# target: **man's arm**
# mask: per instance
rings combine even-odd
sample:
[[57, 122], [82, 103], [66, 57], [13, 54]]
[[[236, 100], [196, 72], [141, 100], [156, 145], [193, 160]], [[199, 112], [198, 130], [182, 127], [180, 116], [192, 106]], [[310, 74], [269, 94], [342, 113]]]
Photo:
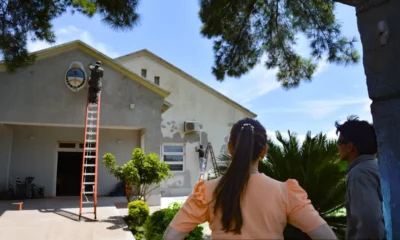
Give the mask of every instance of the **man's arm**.
[[384, 239], [384, 230], [381, 200], [379, 194], [379, 183], [373, 176], [366, 173], [358, 173], [350, 179], [348, 185], [350, 198], [349, 200], [349, 204], [352, 220], [356, 225], [357, 230], [356, 239]]

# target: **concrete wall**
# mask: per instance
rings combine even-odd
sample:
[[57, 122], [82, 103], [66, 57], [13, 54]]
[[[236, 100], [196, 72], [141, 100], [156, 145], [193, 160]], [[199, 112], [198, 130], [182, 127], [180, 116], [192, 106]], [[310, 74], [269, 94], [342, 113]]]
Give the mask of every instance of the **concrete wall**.
[[[37, 126], [9, 125], [13, 132], [11, 162], [9, 171], [11, 180], [19, 177], [23, 179], [28, 176], [34, 176], [36, 184], [45, 186], [45, 196], [55, 196], [57, 167], [57, 154], [58, 142], [83, 142], [83, 128], [67, 127], [51, 127]], [[140, 147], [139, 136], [139, 130], [130, 130], [100, 129], [99, 151], [98, 188], [99, 195], [107, 195], [115, 188], [117, 181], [114, 176], [110, 175], [101, 160], [101, 158], [104, 154], [109, 152], [115, 155], [118, 164], [123, 164], [131, 159], [133, 148]]]
[[[23, 125], [34, 125], [72, 127], [84, 127], [87, 89], [85, 88], [76, 93], [68, 89], [64, 81], [66, 72], [72, 62], [77, 61], [81, 62], [85, 68], [86, 74], [90, 73], [87, 66], [97, 60], [78, 50], [75, 50], [37, 61], [34, 65], [20, 70], [13, 74], [5, 72], [0, 72], [0, 123], [7, 123]], [[101, 117], [100, 126], [109, 128], [128, 129], [146, 129], [142, 139], [147, 152], [159, 153], [162, 135], [161, 130], [161, 109], [164, 101], [162, 97], [105, 65], [104, 66], [104, 74], [101, 104]], [[47, 162], [47, 167], [54, 165], [56, 141], [65, 138], [72, 138], [78, 141], [82, 141], [82, 131], [69, 128], [61, 128], [60, 132], [54, 133], [50, 131], [43, 134], [44, 137], [32, 142], [28, 146], [36, 159], [41, 159], [40, 154], [45, 154], [43, 161]], [[37, 181], [46, 183], [46, 195], [52, 195], [52, 184], [44, 181], [49, 178], [48, 174], [55, 174], [53, 168], [46, 169], [46, 175], [38, 174], [44, 166], [32, 166], [33, 172], [29, 174], [30, 168], [20, 169], [21, 164], [30, 159], [29, 152], [21, 151], [28, 142], [26, 135], [22, 136], [23, 132], [18, 132], [18, 138], [14, 140], [13, 159], [17, 159], [13, 169], [13, 173], [22, 175], [31, 174], [37, 177]], [[130, 159], [133, 146], [132, 144], [123, 151], [118, 151], [120, 161]], [[113, 182], [107, 182], [109, 178], [105, 178], [104, 183], [99, 185], [105, 188], [99, 192], [108, 193]], [[100, 144], [100, 155], [110, 149], [114, 149], [113, 145], [106, 145]], [[104, 130], [107, 136], [112, 136], [111, 131]], [[130, 104], [135, 104], [134, 111], [129, 108]], [[157, 189], [153, 192], [158, 195], [161, 191]], [[42, 135], [41, 128], [36, 128]], [[3, 141], [8, 141], [7, 135]], [[48, 146], [52, 150], [46, 151]], [[4, 151], [4, 156], [8, 155]]]
[[[170, 180], [162, 186], [166, 196], [186, 195], [190, 193], [199, 176], [199, 168], [198, 155], [195, 151], [195, 146], [199, 146], [200, 142], [204, 145], [211, 141], [216, 156], [225, 151], [230, 129], [233, 123], [248, 115], [194, 84], [182, 76], [164, 67], [146, 56], [141, 56], [133, 59], [128, 57], [117, 60], [135, 73], [141, 74], [141, 69], [147, 69], [147, 77], [150, 81], [154, 81], [154, 76], [160, 76], [160, 86], [165, 89], [171, 92], [170, 96], [165, 100], [172, 103], [173, 107], [163, 114], [161, 127], [162, 129], [163, 143], [183, 143], [185, 147], [184, 172], [175, 172], [175, 178]], [[184, 134], [183, 129], [184, 121], [200, 121], [202, 131], [198, 134]], [[210, 160], [207, 167], [208, 169], [213, 166]]]
[[[91, 73], [87, 68], [88, 64], [97, 60], [78, 50], [74, 50], [69, 52], [37, 61], [34, 65], [13, 74], [5, 72], [0, 73], [0, 123], [18, 123], [71, 125], [84, 126], [87, 89], [85, 88], [76, 93], [69, 90], [64, 81], [66, 72], [72, 62], [77, 61], [81, 62], [86, 69], [86, 74]], [[161, 137], [160, 123], [161, 119], [161, 109], [164, 99], [160, 96], [105, 65], [101, 106], [101, 126], [128, 127], [143, 127], [149, 129], [148, 136]], [[130, 111], [129, 107], [131, 103], [135, 104], [135, 109]], [[150, 133], [156, 131], [159, 133]]]
[[10, 161], [11, 150], [13, 134], [11, 129], [5, 125], [0, 125], [0, 191], [4, 190], [7, 188], [8, 182], [7, 183], [9, 165]]

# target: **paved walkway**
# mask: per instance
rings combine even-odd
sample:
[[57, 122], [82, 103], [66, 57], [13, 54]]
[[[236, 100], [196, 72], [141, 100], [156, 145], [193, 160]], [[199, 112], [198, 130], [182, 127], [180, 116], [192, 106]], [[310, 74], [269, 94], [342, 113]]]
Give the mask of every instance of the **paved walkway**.
[[94, 215], [88, 212], [93, 212], [93, 208], [84, 209], [84, 214], [80, 223], [78, 220], [79, 207], [78, 209], [79, 200], [76, 198], [62, 198], [46, 199], [28, 200], [24, 201], [23, 207], [22, 211], [12, 211], [18, 207], [11, 205], [11, 201], [0, 201], [0, 239], [19, 240], [102, 240], [133, 240], [134, 238], [131, 233], [127, 228], [118, 210], [115, 206], [115, 202], [121, 201], [125, 201], [125, 198], [105, 197], [99, 199], [97, 211], [98, 211], [97, 217], [98, 221], [93, 220]]
[[[19, 240], [114, 240], [134, 240], [134, 237], [127, 227], [122, 217], [128, 215], [128, 210], [126, 207], [126, 198], [122, 197], [103, 197], [99, 198], [98, 207], [97, 221], [94, 221], [93, 208], [84, 208], [84, 213], [80, 222], [78, 220], [79, 207], [78, 209], [79, 199], [75, 197], [25, 200], [22, 211], [17, 211], [18, 207], [11, 204], [18, 201], [0, 201], [0, 239]], [[184, 202], [187, 197], [163, 197], [161, 200], [161, 206], [154, 207], [150, 207], [151, 213], [163, 208], [167, 208], [173, 201]], [[207, 222], [203, 225], [206, 236], [210, 234]]]

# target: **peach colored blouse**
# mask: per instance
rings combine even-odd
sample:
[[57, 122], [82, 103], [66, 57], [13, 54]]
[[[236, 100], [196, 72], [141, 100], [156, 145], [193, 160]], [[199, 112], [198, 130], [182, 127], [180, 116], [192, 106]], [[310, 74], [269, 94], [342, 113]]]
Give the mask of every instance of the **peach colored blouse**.
[[211, 239], [283, 239], [283, 231], [287, 223], [289, 223], [307, 233], [326, 223], [312, 205], [310, 200], [308, 200], [306, 192], [301, 188], [296, 180], [289, 180], [284, 183], [277, 181], [262, 174], [251, 174], [247, 189], [242, 201], [242, 214], [244, 223], [241, 230], [241, 235], [236, 235], [222, 231], [222, 225], [220, 221], [220, 213], [214, 214], [213, 209], [214, 204], [213, 200], [213, 193], [218, 183], [219, 179], [212, 180], [206, 182], [202, 181], [195, 185], [194, 190], [170, 224], [171, 227], [181, 232], [189, 232], [199, 225], [207, 221], [212, 232]]

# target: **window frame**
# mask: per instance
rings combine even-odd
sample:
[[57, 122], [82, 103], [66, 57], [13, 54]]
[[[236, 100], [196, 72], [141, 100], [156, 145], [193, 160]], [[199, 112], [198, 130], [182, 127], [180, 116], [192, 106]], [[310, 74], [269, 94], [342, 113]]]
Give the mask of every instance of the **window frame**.
[[[58, 141], [57, 144], [57, 151], [60, 152], [83, 152], [83, 148], [80, 147], [81, 144], [85, 145], [84, 144], [83, 142], [63, 141]], [[73, 144], [76, 146], [74, 147], [64, 147], [66, 148], [60, 147], [60, 144]]]
[[160, 84], [160, 76], [154, 76], [154, 83], [159, 86]]
[[[185, 144], [183, 143], [163, 143], [161, 146], [161, 153], [162, 161], [168, 164], [169, 165], [182, 165], [182, 170], [171, 170], [171, 172], [178, 173], [183, 173], [185, 170], [185, 157], [186, 153], [185, 148]], [[183, 160], [181, 161], [183, 162], [178, 162], [164, 161], [164, 155], [182, 155]], [[181, 146], [183, 151], [181, 152], [164, 152], [164, 146]]]
[[142, 68], [141, 71], [141, 77], [146, 78], [147, 78], [147, 69]]

